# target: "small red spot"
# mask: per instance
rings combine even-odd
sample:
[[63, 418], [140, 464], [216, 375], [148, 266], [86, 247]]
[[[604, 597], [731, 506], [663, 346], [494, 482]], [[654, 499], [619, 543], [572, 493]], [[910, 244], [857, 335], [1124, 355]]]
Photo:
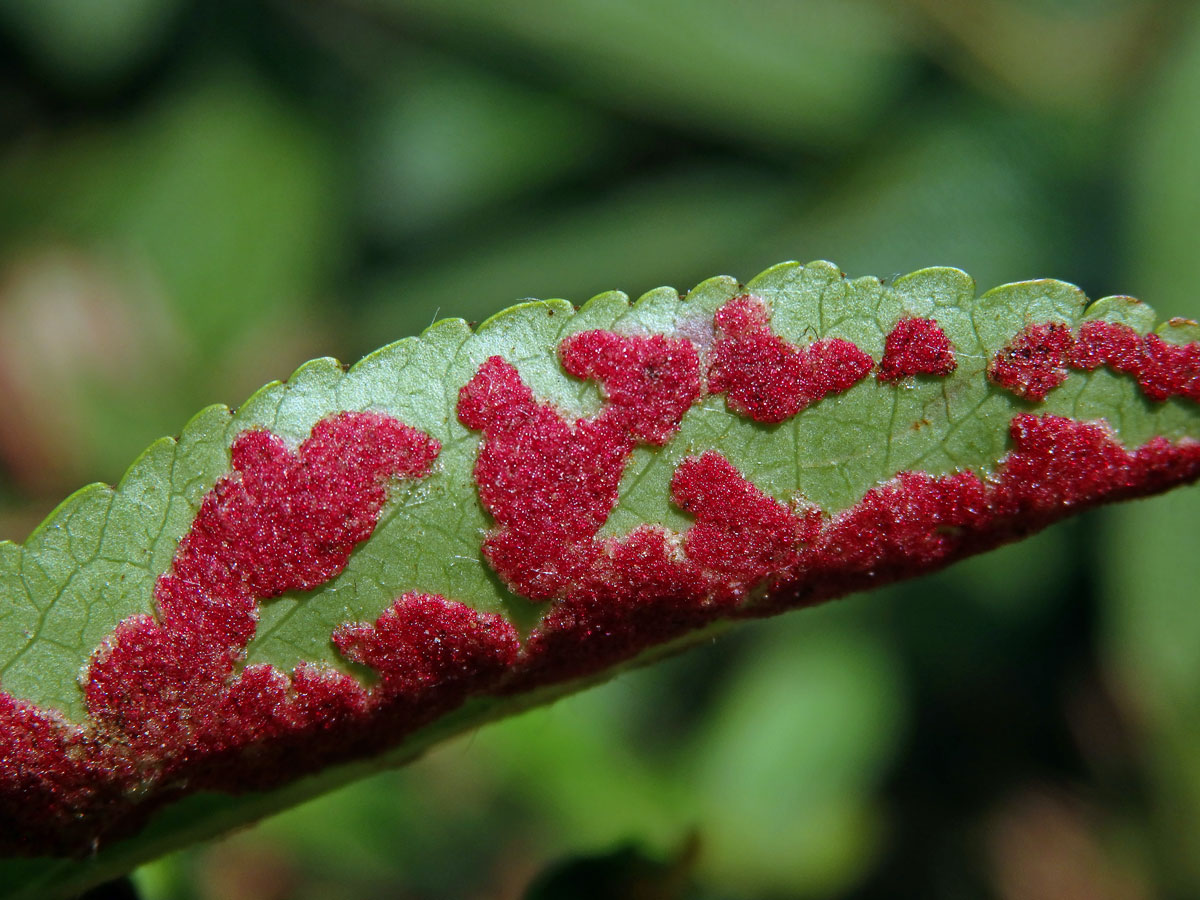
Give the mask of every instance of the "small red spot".
[[1075, 342], [1069, 328], [1061, 323], [1030, 324], [993, 358], [987, 370], [988, 377], [995, 383], [1024, 398], [1039, 401], [1044, 399], [1050, 391], [1064, 382], [1067, 376], [1067, 356]]
[[913, 317], [902, 318], [886, 337], [883, 357], [879, 365], [878, 381], [893, 382], [913, 375], [946, 376], [954, 372], [957, 365], [949, 338], [934, 319]]
[[864, 378], [874, 365], [873, 360], [852, 343], [840, 338], [823, 339], [805, 348], [797, 347], [772, 334], [769, 328], [769, 310], [762, 298], [744, 294], [729, 301], [716, 312], [715, 322], [725, 336], [717, 340], [713, 349], [714, 358], [708, 373], [708, 389], [712, 394], [725, 393], [729, 409], [760, 422], [775, 424], [785, 421], [826, 396], [843, 392]]

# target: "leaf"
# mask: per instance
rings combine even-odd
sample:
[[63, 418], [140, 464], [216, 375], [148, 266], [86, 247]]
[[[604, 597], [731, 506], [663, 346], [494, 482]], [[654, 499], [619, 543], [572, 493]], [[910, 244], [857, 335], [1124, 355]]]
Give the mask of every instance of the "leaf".
[[970, 278], [956, 269], [925, 269], [886, 285], [874, 278], [848, 280], [830, 263], [780, 264], [743, 286], [728, 277], [706, 281], [684, 298], [663, 287], [630, 304], [623, 293], [600, 294], [578, 311], [562, 300], [521, 304], [472, 329], [453, 319], [376, 352], [348, 370], [325, 358], [256, 393], [235, 413], [213, 406], [142, 455], [115, 489], [95, 484], [70, 497], [22, 546], [1, 544], [0, 845], [13, 859], [0, 866], [8, 896], [66, 896], [174, 847], [248, 821], [379, 768], [408, 760], [441, 738], [555, 697], [705, 638], [735, 619], [768, 615], [938, 568], [1100, 502], [1159, 491], [1200, 476], [1200, 325], [1176, 319], [1156, 328], [1150, 308], [1122, 296], [1089, 303], [1076, 287], [1047, 280], [1008, 285], [977, 297]]

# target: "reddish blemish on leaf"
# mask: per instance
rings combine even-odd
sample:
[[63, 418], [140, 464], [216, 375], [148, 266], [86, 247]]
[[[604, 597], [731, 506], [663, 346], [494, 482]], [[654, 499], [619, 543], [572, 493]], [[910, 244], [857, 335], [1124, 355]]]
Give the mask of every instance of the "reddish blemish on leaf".
[[592, 570], [582, 583], [568, 591], [531, 635], [520, 662], [518, 675], [505, 688], [510, 690], [589, 673], [726, 615], [772, 575], [786, 571], [820, 521], [816, 510], [801, 518], [757, 489], [722, 456], [712, 451], [683, 460], [672, 479], [672, 500], [695, 517], [697, 523], [681, 535], [656, 526], [641, 526], [625, 537], [607, 540]]
[[1164, 401], [1171, 397], [1181, 397], [1200, 403], [1200, 342], [1181, 345], [1169, 344], [1156, 334], [1139, 335], [1131, 328], [1120, 323], [1088, 322], [1081, 327], [1078, 341], [1069, 354], [1069, 362], [1072, 367], [1085, 370], [1106, 366], [1116, 372], [1133, 376], [1146, 396], [1153, 401]]
[[597, 533], [615, 507], [621, 474], [636, 443], [663, 444], [677, 429], [684, 413], [700, 397], [699, 356], [689, 341], [589, 331], [566, 338], [559, 353], [567, 372], [600, 381], [604, 403], [597, 415], [570, 423], [551, 405], [537, 400], [512, 366], [498, 357], [488, 358], [460, 393], [458, 415], [464, 425], [484, 432], [474, 471], [481, 501], [498, 526], [484, 540], [484, 556], [501, 577], [517, 591], [533, 599], [558, 601], [528, 641], [507, 691], [587, 672], [708, 621], [790, 563], [815, 515], [801, 519], [753, 486], [723, 457], [713, 451], [683, 460], [672, 482], [672, 498], [697, 521], [683, 536], [655, 527], [640, 527], [623, 538], [597, 539]]
[[946, 376], [955, 371], [957, 365], [950, 340], [935, 320], [928, 318], [908, 317], [900, 320], [886, 337], [884, 353], [879, 365], [877, 379], [884, 382], [894, 382], [914, 375]]
[[354, 546], [369, 537], [386, 497], [386, 478], [424, 476], [439, 449], [437, 442], [393, 419], [371, 413], [346, 413], [320, 421], [294, 454], [278, 437], [266, 431], [250, 431], [239, 436], [231, 448], [233, 474], [221, 479], [204, 500], [191, 529], [180, 544], [170, 571], [157, 582], [155, 597], [164, 627], [201, 634], [230, 646], [241, 646], [252, 636], [257, 616], [255, 601], [295, 590], [309, 590], [327, 581], [343, 569]]
[[1039, 323], [1028, 326], [992, 359], [987, 370], [988, 377], [996, 384], [1026, 399], [1039, 401], [1066, 379], [1068, 372], [1066, 361], [1067, 354], [1074, 345], [1074, 339], [1068, 327], [1060, 323]]
[[765, 301], [752, 295], [742, 295], [729, 301], [716, 312], [715, 323], [724, 335], [715, 342], [713, 361], [708, 372], [708, 389], [712, 394], [725, 393], [729, 409], [760, 422], [771, 424], [783, 422], [824, 397], [845, 391], [864, 378], [874, 365], [874, 361], [851, 342], [840, 338], [822, 339], [805, 348], [795, 346], [774, 335], [769, 328], [770, 311]]
[[[347, 658], [375, 669], [380, 681], [368, 690], [344, 674], [303, 662], [290, 677], [268, 665], [249, 666], [231, 686], [220, 708], [220, 717], [232, 723], [205, 735], [205, 749], [215, 761], [199, 779], [202, 786], [227, 790], [261, 789], [329, 764], [378, 752], [427, 722], [458, 706], [468, 695], [493, 687], [507, 672], [520, 648], [516, 629], [501, 616], [481, 612], [438, 595], [408, 593], [397, 600], [373, 623], [349, 623], [334, 630], [332, 641]], [[242, 752], [248, 736], [253, 740], [249, 753]]]
[[[933, 568], [1032, 531], [1081, 506], [1196, 476], [1199, 445], [1154, 442], [1130, 456], [1103, 426], [1050, 417], [1018, 416], [1013, 423], [1014, 450], [990, 479], [968, 472], [937, 476], [911, 471], [867, 493], [859, 503], [828, 520], [814, 507], [796, 513], [762, 493], [717, 452], [684, 458], [671, 481], [672, 500], [697, 521], [681, 535], [656, 526], [642, 526], [625, 537], [598, 541], [595, 535], [615, 505], [617, 485], [634, 438], [589, 444], [594, 424], [614, 420], [607, 405], [594, 417], [569, 426], [551, 407], [536, 400], [511, 365], [492, 357], [461, 393], [459, 415], [466, 425], [485, 431], [475, 472], [481, 497], [499, 525], [486, 546], [488, 559], [504, 579], [518, 588], [537, 585], [536, 598], [557, 601], [523, 649], [516, 675], [504, 683], [504, 690], [585, 674], [734, 611], [764, 589], [775, 596], [762, 610], [825, 598]], [[931, 320], [908, 320], [893, 342], [895, 368], [946, 368], [949, 341]], [[761, 334], [766, 318], [759, 300], [742, 296], [722, 307], [717, 320], [724, 333]], [[607, 467], [604, 493], [580, 499], [569, 487], [602, 475]], [[1057, 329], [1031, 332], [1021, 350], [1062, 339]], [[589, 332], [590, 347], [619, 346], [626, 338]], [[603, 370], [608, 379], [620, 377], [620, 364]], [[624, 416], [638, 394], [622, 395]], [[630, 354], [623, 363], [636, 371], [640, 358]], [[579, 375], [593, 375], [599, 370], [576, 366]], [[1017, 361], [1039, 356], [1020, 352]]]
[[748, 481], [722, 455], [710, 451], [698, 457], [687, 457], [678, 467], [671, 482], [672, 500], [697, 520], [683, 535], [683, 547], [687, 558], [704, 573], [708, 590], [719, 597], [741, 598], [772, 574], [785, 571], [794, 565], [802, 548], [815, 538], [820, 522], [820, 512], [811, 508], [801, 517], [761, 491]]
[[514, 627], [501, 616], [477, 612], [464, 604], [451, 602], [440, 596], [411, 593], [400, 598], [372, 624], [359, 623], [340, 626], [333, 634], [333, 642], [347, 658], [377, 670], [381, 679], [379, 692], [388, 697], [417, 698], [435, 689], [443, 690], [455, 684], [477, 686], [480, 681], [493, 680], [515, 661], [519, 650], [519, 641]]
[[1104, 423], [1088, 423], [1051, 415], [1018, 414], [1009, 429], [1014, 447], [991, 477], [982, 478], [969, 471], [938, 476], [909, 471], [868, 492], [858, 504], [834, 516], [799, 559], [783, 589], [759, 613], [773, 612], [797, 602], [813, 602], [936, 569], [962, 558], [1034, 532], [1066, 516], [1099, 503], [1151, 494], [1200, 477], [1200, 443], [1189, 441], [1175, 444], [1158, 437], [1132, 452], [1123, 448]]
[[154, 592], [162, 624], [144, 616], [125, 621], [95, 656], [83, 688], [89, 713], [99, 725], [117, 731], [137, 752], [163, 756], [188, 745], [208, 723], [192, 719], [210, 715], [240, 653], [255, 631], [258, 600], [318, 586], [342, 571], [354, 546], [369, 537], [386, 497], [387, 478], [424, 476], [439, 450], [437, 442], [391, 418], [369, 413], [346, 413], [320, 421], [294, 454], [279, 437], [262, 430], [240, 434], [231, 447], [233, 473], [221, 479], [205, 498], [189, 533], [181, 541], [170, 571], [160, 578]]
[[565, 340], [560, 350], [565, 369], [599, 381], [605, 403], [597, 415], [570, 423], [552, 405], [536, 400], [515, 369], [500, 357], [489, 357], [459, 393], [458, 416], [463, 425], [484, 432], [474, 472], [481, 501], [498, 525], [483, 543], [484, 556], [500, 576], [517, 592], [537, 601], [562, 596], [570, 585], [579, 583], [595, 563], [602, 548], [594, 537], [616, 504], [620, 477], [636, 443], [663, 444], [677, 429], [684, 413], [700, 396], [699, 359], [693, 344], [683, 339], [617, 335], [610, 332], [582, 332]]
[[1147, 398], [1159, 402], [1178, 396], [1200, 403], [1200, 342], [1181, 345], [1170, 344], [1156, 334], [1141, 335], [1125, 324], [1099, 321], [1083, 323], [1076, 338], [1065, 325], [1045, 323], [1029, 326], [994, 358], [988, 370], [989, 377], [996, 383], [1028, 399], [1039, 400], [1064, 381], [1070, 368], [1087, 371], [1103, 367], [1134, 377]]
[[130, 781], [130, 768], [82, 729], [68, 724], [55, 716], [0, 691], [0, 854], [42, 854], [58, 850], [86, 848], [94, 836], [96, 823], [79, 812], [105, 808], [120, 801], [123, 785]]
[[599, 329], [571, 335], [560, 343], [559, 356], [565, 370], [578, 378], [596, 380], [600, 386], [606, 406], [598, 418], [620, 429], [634, 441], [656, 446], [664, 445], [676, 432], [682, 416], [700, 395], [698, 355], [690, 341], [659, 336], [630, 337]]
[[[901, 472], [834, 516], [801, 502], [791, 507], [761, 491], [717, 451], [689, 447], [670, 481], [671, 500], [695, 522], [682, 532], [644, 524], [623, 537], [597, 537], [617, 503], [621, 476], [636, 446], [667, 444], [702, 393], [702, 369], [711, 393], [725, 393], [728, 407], [759, 422], [777, 423], [865, 378], [874, 361], [847, 340], [827, 339], [799, 349], [771, 333], [766, 302], [748, 295], [729, 300], [714, 316], [719, 336], [703, 353], [687, 338], [586, 331], [563, 340], [558, 353], [567, 373], [598, 382], [603, 403], [597, 414], [572, 421], [532, 393], [513, 366], [494, 355], [459, 392], [458, 418], [482, 434], [474, 472], [481, 503], [495, 521], [482, 553], [502, 579], [522, 595], [552, 603], [522, 648], [511, 622], [437, 595], [405, 593], [374, 621], [342, 624], [330, 638], [346, 659], [373, 669], [378, 680], [369, 687], [332, 668], [302, 663], [289, 674], [264, 664], [239, 668], [256, 627], [259, 601], [290, 591], [309, 590], [338, 575], [378, 522], [390, 479], [424, 477], [441, 449], [435, 440], [384, 415], [346, 412], [324, 419], [294, 452], [269, 431], [244, 432], [232, 443], [232, 472], [216, 482], [155, 588], [156, 616], [134, 616], [121, 623], [94, 653], [83, 683], [90, 723], [82, 728], [0, 692], [0, 854], [79, 853], [136, 828], [158, 805], [197, 789], [239, 790], [267, 787], [333, 763], [375, 753], [478, 693], [512, 692], [595, 673], [720, 618], [762, 615], [928, 571], [1038, 529], [1076, 510], [1106, 501], [1156, 492], [1200, 476], [1200, 442], [1157, 439], [1128, 451], [1104, 424], [1022, 413], [1010, 425], [1012, 449], [991, 474]], [[1108, 368], [1135, 377], [1148, 398], [1200, 397], [1200, 344], [1179, 346], [1108, 323], [1087, 323], [1076, 336], [1063, 324], [1027, 326], [989, 365], [988, 378], [1029, 399], [1041, 399], [1074, 369]], [[933, 319], [907, 318], [889, 333], [877, 378], [891, 384], [911, 375], [948, 375], [956, 366], [950, 342]]]
[[[190, 531], [179, 544], [171, 570], [160, 577], [155, 590], [158, 618], [142, 615], [125, 620], [95, 652], [82, 685], [92, 728], [80, 730], [60, 725], [4, 695], [0, 715], [15, 723], [4, 731], [7, 760], [26, 760], [0, 784], [0, 826], [20, 822], [20, 828], [0, 827], [0, 850], [16, 853], [28, 848], [82, 851], [73, 823], [88, 813], [90, 837], [122, 829], [152, 809], [155, 800], [200, 786], [241, 786], [247, 778], [235, 759], [217, 762], [216, 756], [286, 734], [297, 736], [365, 716], [376, 699], [347, 675], [301, 665], [291, 678], [259, 665], [235, 676], [235, 667], [255, 629], [258, 600], [293, 590], [308, 590], [341, 573], [353, 548], [373, 532], [391, 478], [425, 476], [440, 449], [437, 441], [385, 415], [347, 412], [320, 421], [294, 454], [278, 437], [262, 430], [243, 433], [231, 445], [232, 472], [220, 479], [203, 501]], [[43, 816], [5, 806], [21, 784], [24, 794], [53, 793], [61, 802], [41, 807]], [[297, 756], [307, 768], [329, 757], [306, 753]], [[298, 773], [294, 763], [272, 773], [276, 779]], [[376, 642], [382, 647], [396, 631], [392, 628]]]

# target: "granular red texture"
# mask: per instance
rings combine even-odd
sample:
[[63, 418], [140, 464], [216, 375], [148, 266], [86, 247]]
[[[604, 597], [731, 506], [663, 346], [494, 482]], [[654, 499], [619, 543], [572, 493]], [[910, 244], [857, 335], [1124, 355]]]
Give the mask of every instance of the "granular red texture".
[[[284, 736], [297, 740], [365, 721], [375, 699], [349, 676], [303, 663], [290, 678], [265, 666], [250, 667], [235, 677], [235, 669], [256, 626], [258, 600], [291, 591], [311, 589], [341, 573], [354, 546], [370, 536], [385, 501], [388, 479], [425, 476], [440, 448], [435, 440], [385, 415], [345, 412], [321, 421], [294, 453], [266, 430], [241, 433], [231, 447], [232, 472], [220, 479], [204, 500], [188, 534], [180, 542], [170, 571], [161, 576], [154, 591], [159, 617], [135, 616], [122, 622], [95, 652], [83, 681], [85, 703], [93, 724], [89, 729], [72, 728], [0, 693], [4, 767], [0, 769], [0, 823], [12, 798], [52, 792], [56, 800], [15, 810], [27, 839], [11, 851], [78, 852], [90, 841], [134, 827], [160, 802], [196, 787], [250, 786], [243, 775], [255, 762], [237, 759], [234, 752]], [[324, 763], [336, 748], [317, 741], [314, 754], [298, 756], [300, 770]], [[275, 780], [298, 772], [297, 764], [267, 752]]]
[[[1153, 464], [1124, 450], [1103, 427], [1050, 417], [1019, 416], [1013, 423], [1014, 448], [995, 479], [986, 481], [969, 472], [940, 476], [907, 472], [867, 493], [857, 505], [827, 521], [816, 508], [797, 514], [757, 489], [717, 452], [684, 458], [671, 481], [672, 500], [696, 520], [682, 535], [644, 525], [623, 538], [595, 539], [615, 505], [621, 472], [637, 437], [624, 410], [636, 407], [639, 395], [654, 392], [654, 377], [646, 376], [646, 353], [626, 349], [620, 336], [591, 331], [560, 348], [565, 367], [579, 376], [603, 379], [605, 405], [597, 415], [571, 425], [533, 395], [512, 366], [493, 356], [460, 393], [459, 419], [484, 433], [475, 472], [481, 499], [499, 526], [485, 542], [485, 555], [501, 576], [524, 595], [556, 602], [525, 645], [513, 675], [501, 683], [505, 692], [588, 674], [741, 608], [748, 596], [765, 591], [777, 600], [747, 607], [747, 613], [828, 597], [929, 569], [1035, 529], [1077, 507], [1131, 491], [1153, 490], [1193, 475], [1197, 460], [1194, 445], [1151, 444], [1138, 453], [1156, 453]], [[892, 343], [891, 372], [916, 369], [945, 371], [953, 361], [945, 335], [931, 320], [908, 320]], [[761, 301], [745, 296], [724, 305], [716, 320], [736, 354], [746, 349], [746, 335], [777, 351], [775, 359], [794, 360], [800, 355], [765, 332], [767, 312]], [[684, 390], [669, 392], [666, 435], [694, 399], [689, 373]], [[1019, 358], [1038, 341], [1053, 346], [1068, 330], [1031, 329], [1012, 358]], [[643, 376], [616, 388], [624, 364]], [[640, 426], [637, 435], [647, 441], [657, 433]]]
[[[322, 421], [295, 452], [265, 430], [241, 434], [232, 446], [232, 471], [214, 486], [154, 592], [159, 616], [134, 616], [121, 623], [95, 652], [83, 684], [92, 725], [79, 728], [0, 692], [0, 854], [81, 853], [138, 827], [157, 806], [190, 791], [261, 789], [384, 748], [480, 692], [512, 692], [600, 671], [722, 617], [762, 615], [931, 570], [1035, 530], [1079, 509], [1105, 501], [1152, 493], [1200, 477], [1200, 442], [1156, 438], [1133, 451], [1121, 447], [1105, 424], [1022, 414], [1011, 422], [1012, 449], [992, 475], [901, 473], [830, 519], [814, 508], [791, 509], [763, 492], [716, 451], [683, 457], [671, 481], [671, 498], [695, 523], [679, 534], [659, 526], [640, 526], [624, 537], [597, 538], [616, 503], [620, 478], [636, 444], [665, 444], [701, 391], [698, 352], [688, 340], [586, 332], [563, 341], [561, 359], [568, 372], [598, 381], [604, 403], [595, 415], [572, 422], [533, 395], [512, 366], [492, 356], [460, 392], [458, 414], [463, 424], [483, 432], [475, 472], [480, 500], [496, 522], [483, 553], [503, 579], [526, 595], [554, 603], [522, 648], [510, 622], [436, 595], [406, 593], [372, 623], [343, 624], [331, 637], [346, 659], [373, 668], [379, 679], [371, 688], [332, 668], [302, 663], [289, 675], [265, 664], [240, 668], [262, 598], [317, 586], [341, 573], [355, 545], [370, 536], [386, 499], [387, 479], [426, 475], [439, 451], [438, 442], [383, 415], [347, 412]], [[825, 341], [799, 351], [769, 333], [765, 304], [745, 296], [722, 306], [710, 380], [761, 422], [864, 378], [871, 360], [847, 342]], [[1150, 398], [1196, 397], [1197, 345], [1178, 347], [1104, 323], [1085, 325], [1077, 342], [1064, 325], [1029, 326], [991, 365], [988, 376], [1032, 398], [1046, 395], [1068, 368], [1109, 368], [1134, 376]], [[907, 325], [880, 375], [934, 365], [911, 335], [933, 335], [926, 326]], [[757, 341], [776, 370], [737, 363]], [[757, 381], [794, 373], [792, 388], [777, 393]]]
[[801, 518], [756, 488], [721, 455], [712, 451], [682, 461], [671, 484], [673, 501], [696, 518], [696, 523], [680, 536], [658, 527], [641, 526], [624, 538], [608, 540], [588, 577], [569, 591], [531, 635], [522, 658], [518, 675], [505, 686], [511, 690], [593, 672], [723, 616], [772, 576], [784, 572], [796, 561], [799, 549], [816, 535], [821, 516], [815, 510]]
[[1082, 324], [1077, 338], [1063, 325], [1049, 323], [1029, 326], [993, 360], [988, 372], [993, 381], [1029, 399], [1041, 400], [1065, 379], [1069, 368], [1090, 371], [1103, 366], [1135, 378], [1146, 398], [1160, 402], [1176, 396], [1200, 403], [1200, 343], [1177, 345], [1168, 343], [1156, 334], [1140, 335], [1126, 324], [1092, 321]]
[[400, 598], [372, 624], [360, 623], [340, 626], [333, 634], [333, 641], [344, 657], [375, 669], [381, 677], [380, 691], [387, 696], [396, 695], [413, 698], [448, 685], [493, 680], [515, 661], [519, 648], [519, 639], [513, 626], [503, 617], [479, 612], [468, 606], [434, 595], [411, 593]]
[[810, 603], [939, 568], [950, 562], [1031, 533], [1066, 516], [1099, 503], [1154, 493], [1200, 478], [1200, 442], [1186, 441], [1175, 444], [1158, 437], [1132, 452], [1122, 447], [1103, 423], [1087, 423], [1056, 416], [1023, 414], [1014, 417], [1010, 430], [1014, 447], [991, 478], [984, 480], [969, 472], [935, 476], [910, 471], [867, 493], [857, 505], [834, 516], [787, 576], [788, 586], [748, 613], [761, 616], [800, 603]]
[[[816, 514], [803, 520], [758, 490], [718, 453], [685, 459], [672, 482], [673, 499], [698, 520], [682, 537], [658, 528], [641, 527], [625, 537], [600, 541], [596, 536], [616, 504], [621, 474], [636, 443], [663, 444], [677, 429], [684, 413], [700, 397], [699, 358], [691, 342], [657, 336], [639, 338], [592, 330], [566, 338], [559, 349], [564, 368], [574, 376], [599, 380], [604, 404], [596, 415], [570, 423], [549, 404], [538, 401], [513, 366], [498, 357], [488, 358], [460, 393], [458, 415], [465, 426], [484, 432], [474, 472], [481, 501], [497, 524], [482, 544], [485, 559], [512, 588], [530, 599], [558, 601], [529, 639], [515, 675], [505, 686], [510, 690], [590, 671], [709, 620], [792, 561], [807, 527], [818, 522]], [[814, 354], [837, 350], [831, 343]]]
[[342, 571], [354, 546], [370, 535], [386, 496], [386, 480], [393, 477], [418, 477], [427, 473], [440, 448], [436, 441], [392, 418], [372, 413], [343, 413], [319, 422], [294, 454], [279, 437], [262, 430], [242, 433], [231, 446], [232, 473], [220, 479], [203, 501], [190, 531], [179, 544], [171, 570], [160, 578], [155, 593], [161, 624], [143, 616], [124, 621], [96, 654], [83, 689], [91, 718], [139, 752], [159, 762], [190, 746], [202, 732], [226, 726], [212, 716], [238, 657], [255, 630], [258, 600], [293, 590], [308, 590], [329, 580]]
[[130, 772], [117, 755], [107, 751], [80, 728], [66, 723], [57, 717], [0, 691], [0, 856], [45, 854], [50, 847], [86, 847], [93, 837], [94, 822], [79, 815], [80, 810], [105, 810], [120, 802], [124, 790], [131, 783]]
[[806, 348], [796, 347], [773, 334], [769, 327], [769, 309], [765, 301], [752, 295], [743, 295], [728, 301], [715, 314], [716, 325], [724, 335], [715, 342], [712, 361], [708, 373], [708, 389], [711, 394], [725, 393], [729, 409], [758, 421], [771, 424], [783, 422], [824, 397], [845, 391], [864, 378], [875, 362], [851, 342], [838, 338], [820, 340]]
[[1078, 341], [1069, 356], [1070, 365], [1087, 371], [1105, 365], [1114, 371], [1133, 376], [1146, 396], [1153, 401], [1164, 401], [1171, 397], [1181, 397], [1200, 403], [1200, 342], [1181, 345], [1169, 344], [1156, 334], [1139, 335], [1130, 327], [1122, 324], [1096, 321], [1083, 323]]
[[824, 597], [827, 592], [843, 593], [876, 581], [888, 581], [905, 573], [935, 569], [950, 559], [966, 536], [991, 524], [986, 485], [970, 472], [934, 477], [921, 472], [906, 472], [867, 493], [858, 504], [830, 519], [799, 565], [797, 581]]
[[675, 433], [684, 413], [700, 396], [699, 361], [694, 347], [685, 340], [590, 331], [566, 338], [560, 350], [565, 369], [600, 382], [604, 403], [597, 415], [570, 424], [552, 405], [537, 401], [514, 368], [497, 355], [488, 359], [459, 393], [458, 416], [463, 425], [484, 433], [474, 472], [481, 502], [498, 525], [483, 542], [483, 553], [496, 572], [517, 592], [536, 601], [562, 596], [570, 585], [579, 583], [599, 557], [600, 545], [594, 538], [616, 504], [620, 479], [636, 443], [662, 444]]
[[[331, 639], [346, 658], [375, 669], [380, 681], [367, 692], [351, 677], [311, 664], [300, 664], [289, 679], [270, 666], [248, 667], [229, 690], [221, 714], [234, 724], [208, 737], [209, 758], [218, 760], [197, 780], [200, 785], [228, 790], [261, 789], [330, 764], [379, 752], [420, 726], [458, 706], [470, 694], [488, 690], [507, 674], [519, 651], [518, 633], [502, 616], [486, 614], [438, 595], [410, 593], [400, 598], [373, 623], [349, 623], [336, 629]], [[250, 754], [243, 750], [246, 734], [256, 738]]]
[[1059, 516], [1074, 507], [1087, 506], [1099, 499], [1138, 485], [1147, 475], [1137, 458], [1116, 442], [1107, 427], [1093, 423], [1083, 423], [1056, 416], [1020, 415], [1014, 418], [1010, 429], [1016, 449], [1006, 459], [991, 500], [992, 513], [998, 517], [1035, 519], [1049, 514]]
[[1003, 349], [994, 356], [987, 370], [988, 378], [998, 385], [1026, 399], [1038, 401], [1043, 400], [1051, 390], [1063, 383], [1068, 375], [1067, 356], [1075, 342], [1069, 327], [1060, 323], [1041, 323], [1028, 325]]
[[1118, 372], [1137, 375], [1141, 371], [1145, 358], [1143, 339], [1136, 331], [1127, 325], [1097, 321], [1083, 323], [1079, 331], [1079, 338], [1068, 354], [1068, 362], [1074, 369], [1093, 370], [1102, 366], [1107, 366]]
[[549, 599], [561, 593], [564, 585], [577, 581], [592, 564], [599, 549], [592, 539], [615, 505], [619, 482], [633, 443], [626, 432], [608, 421], [584, 420], [570, 426], [551, 405], [537, 402], [514, 368], [499, 357], [490, 357], [461, 391], [457, 413], [462, 424], [484, 432], [474, 472], [481, 502], [499, 526], [485, 538], [482, 549], [491, 566], [518, 592], [532, 599]]
[[719, 596], [730, 595], [738, 598], [772, 574], [785, 571], [795, 564], [800, 548], [815, 539], [820, 523], [819, 511], [813, 510], [802, 518], [758, 489], [721, 455], [710, 451], [698, 457], [688, 457], [678, 466], [671, 483], [673, 501], [682, 509], [695, 517], [696, 523], [684, 533], [683, 547], [689, 561], [705, 573], [710, 590]]
[[224, 692], [236, 658], [236, 650], [201, 633], [161, 626], [149, 616], [136, 616], [124, 621], [94, 654], [84, 682], [85, 699], [90, 716], [112, 739], [126, 744], [153, 769], [186, 750], [195, 741], [197, 733], [212, 726], [211, 715]]
[[329, 580], [343, 569], [354, 546], [370, 535], [385, 497], [388, 477], [419, 477], [427, 472], [439, 449], [437, 442], [391, 418], [373, 413], [345, 413], [319, 421], [295, 454], [278, 437], [261, 429], [240, 434], [231, 449], [233, 473], [221, 479], [205, 498], [192, 527], [179, 546], [170, 573], [161, 578], [155, 593], [163, 624], [174, 629], [199, 633], [232, 646], [242, 646], [254, 632], [257, 599], [273, 597], [292, 590], [309, 590]]
[[909, 317], [901, 319], [886, 337], [883, 357], [876, 378], [884, 382], [894, 382], [914, 375], [946, 376], [955, 371], [957, 364], [949, 338], [934, 319], [928, 318]]
[[672, 639], [719, 617], [729, 608], [705, 603], [706, 579], [696, 567], [680, 556], [674, 535], [658, 527], [640, 527], [624, 538], [608, 541], [603, 558], [590, 578], [558, 601], [528, 638], [513, 677], [504, 684], [507, 692], [517, 692], [541, 685], [590, 674], [636, 655], [641, 649]]
[[605, 406], [600, 418], [611, 421], [637, 442], [661, 446], [674, 435], [684, 414], [700, 397], [699, 358], [691, 341], [658, 336], [632, 337], [601, 330], [573, 334], [560, 343], [559, 354], [564, 369], [576, 377], [595, 380], [600, 384]]

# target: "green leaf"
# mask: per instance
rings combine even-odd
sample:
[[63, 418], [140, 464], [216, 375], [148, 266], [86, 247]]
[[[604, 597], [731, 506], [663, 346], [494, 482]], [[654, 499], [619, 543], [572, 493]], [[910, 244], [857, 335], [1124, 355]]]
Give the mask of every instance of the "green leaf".
[[[561, 300], [521, 304], [474, 328], [450, 319], [370, 355], [348, 370], [324, 358], [259, 391], [235, 412], [213, 406], [142, 455], [116, 488], [93, 484], [68, 498], [23, 546], [0, 544], [0, 750], [0, 821], [13, 823], [8, 852], [91, 852], [86, 859], [16, 859], [0, 863], [0, 896], [66, 896], [175, 847], [252, 820], [380, 768], [406, 761], [445, 737], [582, 687], [706, 638], [737, 617], [764, 615], [943, 566], [1099, 502], [1161, 490], [1200, 475], [1200, 346], [1195, 325], [1177, 319], [1156, 328], [1152, 310], [1126, 297], [1089, 302], [1076, 287], [1048, 280], [1003, 286], [977, 297], [972, 280], [958, 269], [923, 269], [887, 285], [875, 278], [848, 279], [831, 263], [781, 263], [746, 284], [715, 277], [683, 297], [663, 287], [631, 304], [625, 294], [603, 293], [578, 310]], [[828, 690], [874, 693], [885, 680], [856, 642], [843, 641], [796, 665], [845, 669]], [[999, 366], [1039, 361], [1061, 384], [1019, 397]], [[1068, 355], [1020, 344], [1031, 327], [1054, 328], [1076, 343]], [[723, 743], [754, 724], [739, 701], [724, 724]], [[846, 807], [830, 813], [850, 821], [870, 811]], [[786, 749], [763, 747], [764, 768]], [[822, 353], [847, 352], [839, 369]]]

